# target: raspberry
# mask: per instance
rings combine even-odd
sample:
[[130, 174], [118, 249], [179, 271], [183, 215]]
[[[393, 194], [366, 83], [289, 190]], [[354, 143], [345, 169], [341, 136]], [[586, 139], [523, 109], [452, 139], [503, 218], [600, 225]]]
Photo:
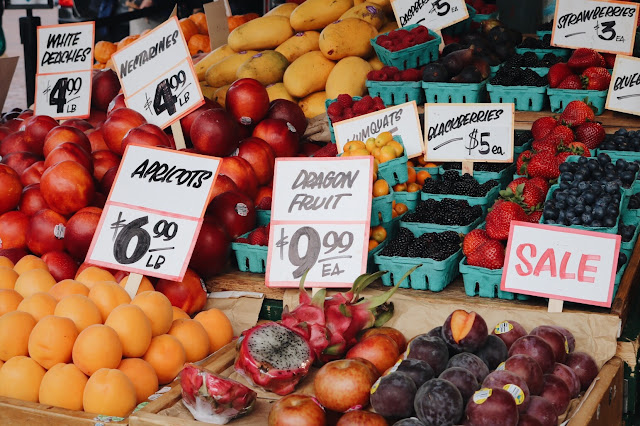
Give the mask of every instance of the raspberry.
[[349, 108], [353, 105], [353, 101], [351, 96], [347, 94], [339, 94], [337, 98], [337, 102], [341, 104], [344, 108]]
[[415, 40], [416, 44], [421, 44], [431, 40], [432, 38], [432, 36], [427, 33], [423, 33], [419, 34], [416, 34], [415, 36]]
[[401, 40], [407, 37], [410, 33], [406, 30], [402, 29], [398, 29], [389, 33], [389, 37], [394, 40]]
[[419, 25], [411, 30], [410, 33], [411, 33], [415, 36], [419, 35], [420, 34], [428, 34], [428, 28], [421, 25]]
[[327, 109], [327, 113], [333, 122], [334, 120], [335, 122], [335, 117], [339, 117], [343, 112], [344, 107], [343, 109], [342, 103], [341, 105], [340, 102], [335, 102], [331, 104], [330, 104]]
[[378, 71], [374, 71], [376, 79], [373, 81], [388, 81], [389, 79], [389, 78], [386, 73], [382, 70], [376, 70]]
[[391, 40], [389, 36], [385, 35], [380, 35], [376, 40], [377, 44], [382, 46], [384, 44], [382, 43], [390, 42]]
[[402, 75], [399, 73], [397, 74], [395, 74], [393, 78], [393, 81], [403, 81]]
[[368, 95], [364, 97], [359, 101], [356, 103], [362, 105], [366, 113], [374, 111], [374, 101], [372, 97]]
[[411, 47], [417, 44], [416, 39], [415, 41], [415, 36], [411, 34], [409, 34], [404, 38], [403, 42], [406, 47]]
[[358, 116], [363, 115], [369, 112], [369, 111], [366, 107], [366, 105], [360, 102], [356, 102], [353, 107], [353, 112], [354, 116]]
[[377, 81], [376, 76], [376, 70], [372, 70], [367, 73], [367, 80], [373, 81]]
[[387, 77], [387, 80], [391, 81], [393, 80], [395, 75], [399, 73], [399, 71], [397, 67], [389, 66], [384, 66], [381, 71], [384, 72]]
[[264, 246], [268, 245], [268, 235], [264, 232], [264, 228], [261, 227], [256, 229], [249, 234], [248, 239], [249, 244], [256, 245]]
[[337, 148], [336, 144], [331, 143], [327, 143], [325, 146], [316, 151], [312, 156], [318, 158], [323, 157], [336, 157], [337, 155]]
[[422, 72], [418, 69], [409, 69], [402, 71], [400, 75], [401, 75], [403, 81], [417, 81], [421, 80], [422, 74]]
[[242, 243], [249, 244], [249, 240], [247, 238], [241, 237], [235, 240], [236, 243]]
[[355, 117], [354, 110], [353, 112], [352, 108], [346, 108], [343, 112], [343, 118], [344, 120], [349, 119]]
[[374, 99], [373, 97], [374, 107], [377, 110], [384, 109], [385, 107], [383, 100], [379, 97], [375, 97]]
[[263, 197], [260, 201], [255, 207], [256, 209], [265, 210], [270, 210], [271, 208], [272, 198], [270, 197]]

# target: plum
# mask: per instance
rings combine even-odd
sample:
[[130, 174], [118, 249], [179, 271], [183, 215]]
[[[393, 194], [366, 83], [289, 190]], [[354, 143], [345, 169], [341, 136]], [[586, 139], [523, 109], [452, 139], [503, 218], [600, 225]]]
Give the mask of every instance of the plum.
[[525, 413], [526, 414], [520, 414], [519, 419], [518, 426], [543, 426], [541, 422], [536, 418], [530, 415]]
[[488, 332], [486, 323], [480, 315], [474, 312], [469, 313], [463, 310], [456, 310], [450, 314], [442, 327], [442, 336], [445, 342], [460, 351], [475, 352], [483, 346], [488, 336]]
[[504, 342], [508, 349], [510, 349], [511, 345], [518, 339], [528, 334], [526, 331], [518, 322], [511, 320], [507, 320], [497, 324], [493, 329], [492, 334], [498, 336]]
[[466, 66], [470, 64], [473, 59], [473, 49], [462, 49], [450, 53], [446, 56], [442, 58], [442, 63], [446, 69], [449, 76], [453, 76], [459, 74]]
[[407, 350], [405, 353], [405, 358], [409, 360], [409, 358], [422, 360], [428, 363], [434, 371], [435, 375], [439, 375], [446, 368], [449, 357], [447, 346], [442, 338], [434, 337], [429, 337], [421, 335], [414, 338], [408, 345]]
[[445, 370], [439, 377], [440, 379], [447, 380], [455, 385], [462, 395], [464, 405], [468, 400], [480, 387], [475, 375], [465, 368], [457, 367], [452, 367]]
[[557, 330], [562, 334], [563, 334], [567, 342], [568, 348], [568, 353], [574, 352], [575, 348], [575, 337], [570, 331], [563, 327], [559, 326], [552, 326]]
[[475, 393], [469, 400], [466, 407], [467, 423], [471, 426], [516, 426], [518, 422], [519, 416], [515, 401], [511, 394], [505, 390], [501, 389], [487, 389], [483, 388]]
[[565, 365], [571, 368], [576, 374], [581, 384], [581, 390], [585, 391], [598, 374], [598, 367], [594, 359], [590, 355], [583, 352], [574, 352], [569, 355], [565, 361]]
[[478, 357], [476, 355], [469, 353], [461, 353], [452, 357], [449, 361], [446, 367], [448, 368], [455, 367], [459, 367], [464, 368], [468, 370], [474, 374], [479, 383], [481, 383], [489, 373], [489, 370], [485, 363]]
[[428, 425], [436, 425], [455, 424], [460, 421], [464, 413], [464, 406], [461, 394], [457, 388], [450, 381], [439, 379], [431, 379], [419, 388], [414, 401], [414, 406], [417, 417], [424, 423]]
[[427, 381], [433, 378], [435, 374], [430, 365], [426, 361], [410, 358], [408, 358], [401, 361], [396, 368], [396, 371], [407, 374], [414, 382], [417, 388], [418, 388]]
[[493, 372], [486, 377], [482, 384], [482, 388], [501, 389], [507, 390], [513, 397], [520, 412], [525, 412], [528, 406], [530, 397], [530, 392], [525, 380], [518, 375], [512, 372], [504, 370], [499, 370]]
[[427, 426], [419, 419], [415, 417], [411, 417], [400, 420], [392, 425], [393, 426]]
[[379, 378], [377, 382], [372, 386], [370, 400], [370, 404], [377, 413], [385, 417], [400, 418], [410, 417], [414, 412], [413, 402], [417, 392], [417, 386], [408, 374], [396, 371]]
[[559, 363], [564, 362], [569, 351], [568, 348], [568, 343], [564, 335], [558, 330], [550, 326], [540, 326], [533, 329], [529, 334], [532, 335], [538, 336], [547, 342], [554, 352], [555, 361]]
[[488, 368], [492, 371], [496, 369], [498, 365], [506, 360], [508, 356], [508, 349], [502, 339], [494, 335], [489, 335], [484, 345], [475, 353], [480, 359], [484, 361]]
[[522, 337], [515, 341], [509, 350], [509, 355], [510, 357], [517, 354], [523, 354], [531, 356], [540, 366], [544, 374], [551, 372], [555, 363], [555, 358], [553, 350], [547, 342], [540, 337], [528, 335]]
[[539, 396], [531, 396], [530, 403], [526, 413], [527, 414], [539, 420], [542, 426], [556, 426], [558, 420], [557, 415], [553, 406], [549, 401]]
[[563, 364], [556, 363], [552, 372], [552, 374], [562, 379], [567, 385], [569, 389], [572, 399], [578, 396], [580, 392], [581, 384], [579, 379], [575, 372], [569, 367]]
[[433, 62], [426, 65], [423, 70], [423, 81], [428, 82], [448, 82], [449, 78], [449, 74], [446, 67], [440, 63]]
[[543, 372], [538, 363], [528, 355], [518, 354], [507, 359], [498, 369], [503, 369], [515, 373], [524, 379], [527, 384], [532, 395], [538, 395], [542, 392], [543, 386]]
[[428, 332], [425, 335], [429, 337], [437, 337], [442, 338], [442, 326], [439, 326], [432, 329]]
[[569, 388], [561, 378], [550, 374], [545, 374], [544, 379], [544, 387], [540, 396], [549, 401], [553, 405], [556, 415], [561, 415], [566, 411], [571, 399]]

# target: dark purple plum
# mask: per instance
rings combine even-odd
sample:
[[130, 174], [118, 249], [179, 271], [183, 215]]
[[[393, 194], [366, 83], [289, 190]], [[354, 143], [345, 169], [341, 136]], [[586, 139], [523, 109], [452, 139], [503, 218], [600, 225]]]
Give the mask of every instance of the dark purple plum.
[[475, 352], [483, 346], [488, 336], [488, 332], [486, 323], [480, 315], [474, 312], [467, 312], [463, 310], [456, 310], [449, 315], [442, 327], [442, 337], [446, 343], [461, 352]]
[[529, 334], [537, 336], [541, 338], [547, 342], [553, 351], [556, 362], [560, 363], [564, 362], [568, 353], [568, 344], [566, 338], [560, 331], [553, 327], [549, 326], [540, 326], [533, 329]]
[[553, 405], [555, 412], [558, 416], [565, 412], [571, 400], [571, 395], [568, 387], [562, 379], [556, 376], [549, 374], [545, 374], [544, 379], [544, 387], [540, 396], [549, 401]]
[[575, 372], [569, 367], [563, 364], [556, 363], [552, 372], [552, 374], [562, 379], [567, 385], [569, 389], [571, 397], [574, 398], [578, 396], [580, 392], [581, 384], [579, 379]]
[[404, 418], [409, 417], [414, 414], [413, 401], [417, 392], [417, 388], [413, 380], [406, 373], [396, 371], [379, 378], [377, 382], [372, 387], [370, 401], [372, 408], [379, 414], [385, 417], [396, 418]]
[[471, 426], [517, 426], [519, 415], [515, 401], [511, 394], [505, 390], [501, 389], [487, 389], [483, 388], [476, 392], [469, 400], [466, 407], [467, 420], [467, 424]]
[[526, 413], [527, 414], [539, 420], [542, 426], [557, 426], [558, 417], [552, 404], [547, 400], [539, 396], [532, 396], [530, 402], [529, 406]]
[[543, 426], [541, 422], [539, 420], [532, 416], [528, 414], [524, 414], [520, 413], [519, 419], [518, 426]]
[[525, 412], [528, 406], [530, 397], [530, 391], [524, 379], [515, 373], [504, 370], [497, 370], [488, 375], [482, 383], [482, 388], [501, 389], [507, 390], [513, 397], [520, 412]]
[[507, 320], [497, 324], [493, 329], [492, 334], [498, 336], [504, 342], [508, 349], [510, 349], [511, 345], [518, 339], [528, 334], [526, 331], [518, 322], [511, 320]]
[[428, 363], [434, 371], [435, 375], [439, 375], [446, 368], [449, 357], [447, 346], [442, 338], [434, 337], [429, 337], [421, 335], [413, 339], [408, 345], [407, 351], [405, 353], [405, 358], [417, 359], [422, 360]]
[[540, 366], [544, 374], [551, 372], [555, 363], [555, 357], [552, 349], [548, 343], [540, 337], [528, 335], [520, 338], [515, 342], [514, 342], [509, 351], [509, 357], [518, 354], [530, 355]]
[[445, 370], [439, 377], [440, 379], [447, 380], [454, 384], [460, 392], [462, 396], [464, 405], [468, 400], [480, 387], [475, 375], [465, 368], [457, 367], [452, 367]]
[[419, 388], [414, 401], [414, 406], [417, 417], [424, 423], [428, 425], [435, 425], [456, 424], [462, 419], [464, 412], [464, 406], [461, 395], [457, 388], [449, 381], [440, 379], [431, 379]]
[[494, 335], [489, 335], [485, 343], [475, 354], [484, 361], [488, 368], [492, 371], [496, 369], [498, 365], [506, 360], [508, 356], [508, 349], [503, 341], [498, 337]]
[[576, 374], [581, 384], [581, 391], [585, 391], [598, 374], [598, 367], [594, 359], [590, 355], [583, 352], [574, 352], [569, 355], [565, 361], [565, 365], [571, 368]]
[[442, 338], [442, 326], [438, 326], [430, 330], [429, 332], [425, 333], [425, 336], [432, 337], [437, 337]]
[[430, 365], [426, 361], [410, 358], [405, 359], [397, 366], [396, 371], [405, 373], [412, 379], [418, 388], [427, 381], [433, 378], [435, 374]]
[[473, 354], [464, 352], [453, 356], [449, 361], [446, 368], [457, 367], [465, 368], [474, 374], [479, 383], [481, 383], [489, 373], [489, 369], [486, 365], [480, 358]]
[[446, 67], [440, 63], [433, 62], [428, 64], [424, 66], [422, 78], [426, 82], [449, 82], [449, 74]]
[[542, 392], [543, 386], [543, 372], [539, 365], [534, 359], [527, 355], [518, 354], [520, 355], [514, 355], [507, 359], [504, 364], [498, 367], [498, 369], [503, 369], [515, 373], [524, 379], [527, 384], [532, 395], [538, 395]]
[[419, 419], [415, 417], [410, 417], [398, 421], [391, 426], [427, 426]]
[[559, 326], [552, 326], [556, 329], [562, 334], [563, 334], [567, 342], [568, 346], [568, 352], [571, 353], [575, 350], [575, 338], [573, 334], [570, 331], [563, 327]]

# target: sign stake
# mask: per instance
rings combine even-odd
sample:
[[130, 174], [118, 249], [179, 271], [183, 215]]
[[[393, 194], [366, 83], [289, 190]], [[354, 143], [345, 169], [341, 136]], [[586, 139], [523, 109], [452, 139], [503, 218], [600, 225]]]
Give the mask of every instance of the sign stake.
[[127, 282], [125, 286], [125, 290], [129, 295], [132, 300], [137, 293], [143, 277], [144, 276], [138, 273], [130, 273], [128, 277]]
[[563, 301], [558, 299], [551, 299], [550, 297], [548, 304], [548, 312], [553, 313], [555, 313], [562, 312], [563, 308]]
[[468, 174], [473, 177], [473, 168], [474, 162], [472, 161], [464, 160], [466, 161], [462, 161], [461, 170], [462, 174]]
[[171, 124], [171, 128], [174, 139], [175, 144], [176, 146], [176, 150], [179, 150], [187, 148], [186, 147], [184, 136], [180, 122], [180, 120], [178, 120]]

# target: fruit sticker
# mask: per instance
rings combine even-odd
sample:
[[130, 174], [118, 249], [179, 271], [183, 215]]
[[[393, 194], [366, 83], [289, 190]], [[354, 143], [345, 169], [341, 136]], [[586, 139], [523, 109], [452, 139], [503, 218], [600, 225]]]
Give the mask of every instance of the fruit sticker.
[[496, 371], [499, 371], [507, 369], [505, 367], [505, 362], [503, 362], [501, 363], [496, 367]]
[[552, 30], [551, 45], [555, 46], [575, 49], [580, 48], [589, 48], [601, 52], [629, 55], [633, 52], [637, 22], [639, 5], [631, 2], [607, 0], [557, 0]]
[[472, 398], [473, 402], [477, 404], [482, 404], [487, 401], [487, 400], [492, 394], [492, 389], [488, 388], [484, 388], [477, 391], [475, 392]]
[[616, 58], [611, 79], [605, 108], [611, 110], [637, 115], [640, 115], [640, 72], [638, 72], [640, 65], [640, 59], [629, 56], [617, 55]]
[[381, 375], [372, 386], [370, 392], [371, 395], [373, 395], [377, 390], [380, 384], [382, 377]]
[[494, 333], [497, 335], [509, 332], [510, 331], [514, 328], [512, 324], [508, 321], [504, 321], [502, 322], [497, 324], [494, 329]]
[[525, 396], [525, 395], [521, 388], [514, 384], [507, 384], [503, 386], [503, 389], [507, 391], [514, 397], [516, 404], [516, 405], [520, 405], [524, 402]]
[[402, 27], [413, 24], [419, 24], [437, 30], [450, 26], [469, 17], [468, 9], [464, 0], [391, 0], [391, 4], [399, 27]]

